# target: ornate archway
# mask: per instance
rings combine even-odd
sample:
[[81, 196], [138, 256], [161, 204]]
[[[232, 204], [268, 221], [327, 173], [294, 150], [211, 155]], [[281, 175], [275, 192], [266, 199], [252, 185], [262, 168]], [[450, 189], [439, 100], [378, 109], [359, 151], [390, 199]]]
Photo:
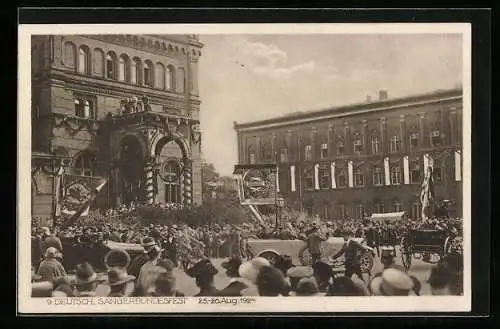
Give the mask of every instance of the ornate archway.
[[145, 149], [140, 139], [133, 135], [125, 135], [119, 143], [118, 164], [119, 176], [117, 181], [118, 193], [122, 203], [128, 204], [133, 201], [136, 202], [142, 202], [146, 200], [146, 197], [144, 189], [145, 183]]

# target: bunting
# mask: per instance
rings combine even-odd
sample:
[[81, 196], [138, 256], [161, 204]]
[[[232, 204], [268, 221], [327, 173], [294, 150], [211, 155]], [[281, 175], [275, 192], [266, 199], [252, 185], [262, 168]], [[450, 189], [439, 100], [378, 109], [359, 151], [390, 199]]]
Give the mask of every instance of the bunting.
[[433, 175], [432, 164], [429, 164], [426, 170], [425, 176], [422, 184], [420, 196], [422, 207], [422, 219], [424, 222], [428, 220], [430, 216], [431, 206], [434, 199], [434, 186]]

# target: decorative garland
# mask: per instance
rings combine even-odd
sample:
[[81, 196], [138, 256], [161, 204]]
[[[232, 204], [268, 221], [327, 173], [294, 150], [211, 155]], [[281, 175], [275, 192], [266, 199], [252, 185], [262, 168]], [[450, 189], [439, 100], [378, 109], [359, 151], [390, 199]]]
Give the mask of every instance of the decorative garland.
[[86, 129], [92, 136], [96, 136], [99, 128], [96, 120], [92, 119], [88, 119], [80, 118], [69, 116], [57, 117], [61, 115], [54, 115], [53, 118], [54, 127], [59, 128], [64, 127], [69, 132], [72, 137], [84, 129]]

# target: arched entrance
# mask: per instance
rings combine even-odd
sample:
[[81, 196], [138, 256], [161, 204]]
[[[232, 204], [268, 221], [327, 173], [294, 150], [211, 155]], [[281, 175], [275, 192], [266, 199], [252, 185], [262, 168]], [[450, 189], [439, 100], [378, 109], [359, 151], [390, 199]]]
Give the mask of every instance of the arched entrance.
[[119, 154], [119, 161], [120, 177], [119, 182], [121, 198], [122, 203], [128, 204], [131, 202], [144, 202], [145, 198], [144, 183], [145, 183], [144, 162], [144, 150], [139, 140], [134, 136], [125, 136], [121, 142]]

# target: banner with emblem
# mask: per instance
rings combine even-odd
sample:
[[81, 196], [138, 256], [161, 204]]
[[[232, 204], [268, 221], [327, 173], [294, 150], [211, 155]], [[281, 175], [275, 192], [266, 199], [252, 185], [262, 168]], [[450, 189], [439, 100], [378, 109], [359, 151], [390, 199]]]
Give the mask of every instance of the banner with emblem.
[[108, 181], [99, 177], [94, 177], [70, 175], [65, 175], [63, 184], [61, 187], [61, 196], [58, 207], [59, 216], [62, 217], [64, 222], [69, 218], [76, 220], [77, 218], [87, 216], [90, 208], [97, 195]]
[[264, 164], [260, 165], [236, 165], [234, 169], [233, 175], [237, 183], [239, 199], [242, 205], [272, 205], [276, 204], [277, 196], [277, 166], [274, 164]]

